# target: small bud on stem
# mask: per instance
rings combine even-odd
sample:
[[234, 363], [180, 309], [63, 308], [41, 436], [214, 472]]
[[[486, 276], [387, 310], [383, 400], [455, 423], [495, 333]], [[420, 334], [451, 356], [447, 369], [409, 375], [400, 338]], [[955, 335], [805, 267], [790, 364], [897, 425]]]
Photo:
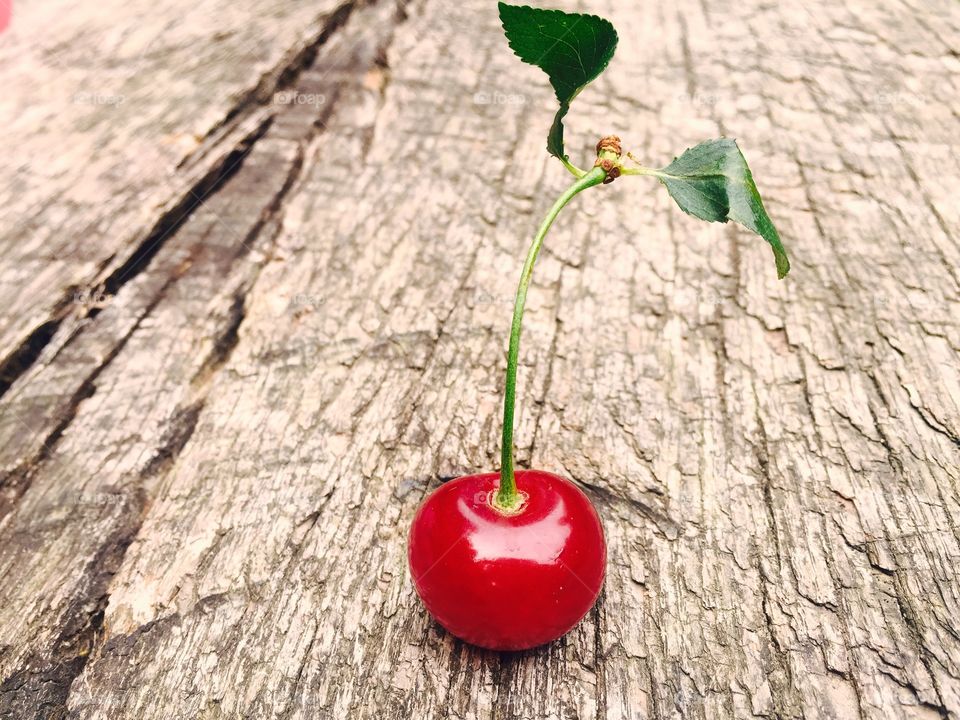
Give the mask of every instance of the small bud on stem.
[[600, 167], [605, 173], [604, 184], [608, 184], [621, 175], [620, 164], [622, 152], [620, 137], [613, 135], [602, 137], [596, 146], [597, 154], [597, 158], [594, 167]]

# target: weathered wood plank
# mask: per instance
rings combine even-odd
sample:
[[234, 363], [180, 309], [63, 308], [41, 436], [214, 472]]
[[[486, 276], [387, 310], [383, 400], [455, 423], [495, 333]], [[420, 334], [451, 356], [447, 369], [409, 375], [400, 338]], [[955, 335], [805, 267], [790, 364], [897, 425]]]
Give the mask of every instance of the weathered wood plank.
[[[957, 632], [960, 486], [960, 206], [956, 205], [960, 8], [955, 2], [781, 5], [723, 1], [588, 5], [613, 19], [623, 39], [610, 73], [585, 92], [571, 113], [570, 148], [588, 148], [599, 134], [618, 132], [633, 151], [655, 163], [720, 132], [740, 138], [795, 262], [789, 280], [776, 282], [766, 246], [734, 227], [704, 226], [679, 213], [665, 194], [627, 179], [584, 195], [558, 223], [538, 267], [525, 326], [518, 437], [518, 462], [563, 472], [582, 484], [601, 509], [611, 550], [607, 586], [595, 610], [565, 640], [517, 656], [480, 652], [451, 639], [427, 619], [405, 574], [405, 533], [417, 503], [443, 478], [496, 465], [503, 346], [517, 265], [534, 225], [566, 180], [541, 147], [552, 109], [541, 77], [506, 53], [491, 3], [423, 0], [401, 11], [387, 1], [359, 7], [320, 44], [315, 62], [288, 86], [299, 97], [324, 95], [325, 103], [244, 109], [245, 160], [96, 313], [63, 325], [3, 398], [4, 515], [0, 523], [0, 716], [104, 718], [329, 717], [583, 718], [913, 718], [960, 717], [960, 636]], [[39, 428], [24, 437], [13, 412]]]
[[249, 110], [270, 99], [279, 78], [304, 62], [350, 3], [280, 1], [265, 11], [259, 2], [109, 0], [94, 7], [81, 2], [19, 3], [0, 43], [0, 61], [5, 79], [0, 111], [7, 149], [0, 158], [0, 242], [6, 262], [0, 281], [0, 388], [6, 388], [45, 345], [66, 315], [89, 310], [90, 301], [112, 293], [116, 274], [141, 261], [179, 219], [210, 190], [209, 176], [231, 168], [226, 159], [250, 131]]
[[[4, 602], [16, 591], [32, 598], [29, 610], [12, 615], [3, 635], [3, 711], [18, 716], [43, 706], [63, 708], [69, 685], [87, 657], [106, 602], [106, 585], [138, 529], [151, 482], [158, 480], [191, 432], [211, 378], [235, 342], [247, 288], [268, 257], [265, 253], [277, 230], [276, 209], [301, 168], [304, 145], [335, 103], [345, 80], [341, 63], [353, 73], [375, 61], [376, 48], [361, 42], [328, 57], [328, 73], [300, 79], [318, 101], [305, 105], [278, 100], [263, 110], [254, 106], [246, 118], [237, 116], [237, 128], [254, 127], [188, 194], [189, 200], [166, 214], [136, 250], [135, 259], [114, 269], [91, 305], [84, 297], [78, 316], [65, 319], [39, 357], [2, 398], [5, 473], [0, 518], [16, 507], [18, 513], [5, 518], [2, 527], [8, 543], [2, 563]], [[123, 351], [141, 355], [132, 373], [124, 361], [115, 362]], [[53, 566], [51, 544], [61, 543], [63, 564]], [[344, 19], [334, 16], [318, 43]], [[18, 505], [27, 488], [31, 495]], [[81, 453], [91, 464], [76, 460]]]

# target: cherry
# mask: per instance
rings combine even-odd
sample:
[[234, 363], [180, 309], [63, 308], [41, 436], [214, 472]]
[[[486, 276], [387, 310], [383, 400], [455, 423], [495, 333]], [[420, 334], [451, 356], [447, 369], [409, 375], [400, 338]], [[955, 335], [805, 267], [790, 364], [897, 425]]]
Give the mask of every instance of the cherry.
[[425, 500], [415, 516], [409, 536], [408, 557], [415, 588], [430, 614], [452, 634], [472, 644], [495, 650], [520, 650], [548, 643], [569, 631], [593, 607], [605, 575], [606, 551], [603, 532], [597, 513], [585, 494], [569, 480], [537, 469], [515, 472], [518, 506], [507, 511], [496, 507], [499, 473], [464, 476], [442, 485]]

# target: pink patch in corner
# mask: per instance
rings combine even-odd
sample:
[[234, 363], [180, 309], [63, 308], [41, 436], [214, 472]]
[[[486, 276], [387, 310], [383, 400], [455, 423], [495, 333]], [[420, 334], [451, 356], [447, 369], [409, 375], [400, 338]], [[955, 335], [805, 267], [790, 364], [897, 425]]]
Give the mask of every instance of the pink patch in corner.
[[2, 33], [9, 25], [12, 12], [12, 4], [13, 0], [0, 0], [0, 33]]

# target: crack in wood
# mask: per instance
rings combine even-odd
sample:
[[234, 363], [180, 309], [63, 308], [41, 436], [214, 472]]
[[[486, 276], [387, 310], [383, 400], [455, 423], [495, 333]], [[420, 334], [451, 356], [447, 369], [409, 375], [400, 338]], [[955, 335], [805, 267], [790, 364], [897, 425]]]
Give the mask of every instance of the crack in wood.
[[[97, 640], [109, 599], [109, 583], [140, 528], [148, 499], [143, 484], [133, 484], [133, 497], [139, 498], [135, 509], [122, 513], [114, 531], [83, 570], [84, 585], [64, 612], [63, 630], [47, 655], [41, 649], [24, 660], [20, 667], [6, 674], [0, 690], [0, 717], [21, 717], [23, 713], [37, 713], [37, 717], [64, 717], [72, 681], [82, 672], [92, 654], [98, 653]], [[270, 116], [265, 119], [160, 218], [151, 231], [125, 261], [101, 282], [99, 294], [107, 305], [121, 290], [150, 268], [154, 261], [194, 214], [219, 192], [230, 192], [228, 182], [244, 175], [244, 161], [257, 143], [267, 137], [274, 118]], [[256, 278], [256, 273], [234, 295], [227, 319], [209, 353], [191, 380], [199, 389], [200, 397], [173, 416], [158, 449], [141, 471], [142, 478], [167, 474], [195, 431], [214, 375], [227, 363], [239, 340], [240, 327], [245, 318], [244, 301]], [[143, 323], [168, 296], [171, 288], [196, 260], [180, 265], [163, 284], [128, 331], [81, 384], [63, 410], [52, 432], [46, 438], [38, 456], [7, 477], [25, 478], [24, 482], [7, 481], [5, 496], [14, 491], [8, 512], [29, 488], [29, 478], [55, 450], [58, 441], [77, 414], [81, 403], [96, 393], [96, 381], [141, 328]], [[283, 201], [303, 167], [303, 145], [321, 129], [309, 119], [305, 119], [291, 159], [276, 190], [235, 253], [235, 258], [244, 255], [265, 226], [276, 226], [283, 209]], [[355, 4], [343, 5], [313, 44], [296, 55], [294, 65], [281, 74], [282, 83], [294, 83], [316, 58], [319, 47], [344, 25]], [[13, 376], [7, 386], [26, 373], [56, 332], [55, 326], [37, 333], [13, 361], [3, 365]], [[87, 313], [87, 319], [93, 324], [104, 309], [96, 306]], [[81, 336], [71, 336], [68, 343]]]

